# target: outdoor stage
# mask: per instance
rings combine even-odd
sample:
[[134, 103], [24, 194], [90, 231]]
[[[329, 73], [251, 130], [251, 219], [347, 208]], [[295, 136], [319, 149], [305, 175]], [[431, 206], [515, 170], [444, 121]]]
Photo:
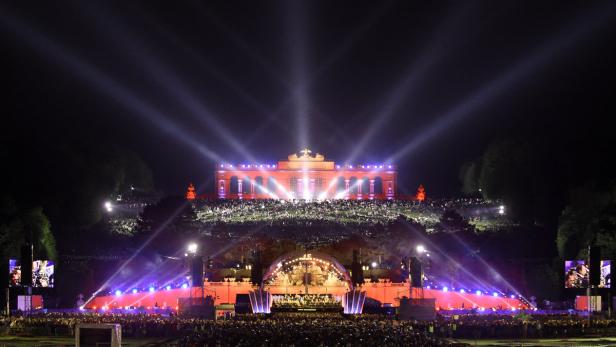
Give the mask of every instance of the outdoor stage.
[[[96, 297], [86, 305], [86, 308], [95, 310], [134, 307], [154, 308], [154, 307], [178, 309], [178, 300], [181, 298], [202, 297], [202, 291], [200, 287], [193, 288], [162, 290], [153, 292], [129, 293]], [[431, 289], [423, 289], [423, 297], [436, 299], [436, 310], [463, 309], [494, 309], [513, 310], [530, 308], [526, 304], [517, 298], [487, 295], [481, 295]], [[401, 283], [384, 282], [368, 283], [357, 288], [366, 292], [366, 296], [383, 304], [397, 307], [401, 298], [409, 296], [410, 286], [409, 282]], [[226, 303], [235, 304], [238, 294], [246, 295], [257, 288], [246, 280], [241, 282], [234, 281], [224, 282], [205, 282], [204, 289], [204, 295], [213, 295], [216, 305]], [[304, 294], [305, 286], [298, 286], [284, 287], [274, 286], [266, 288], [272, 295], [291, 294]], [[342, 297], [349, 289], [342, 287], [332, 287], [310, 288], [309, 293], [314, 294], [329, 294], [335, 297]], [[421, 290], [413, 287], [413, 297], [419, 297]]]
[[[361, 292], [365, 292], [367, 301], [386, 307], [398, 307], [402, 298], [414, 298], [435, 299], [435, 309], [440, 310], [467, 309], [490, 310], [514, 310], [530, 308], [525, 302], [516, 297], [507, 297], [481, 292], [471, 293], [458, 290], [418, 288], [411, 288], [410, 282], [395, 283], [387, 279], [379, 279], [377, 283], [370, 282], [353, 286], [350, 274], [335, 258], [325, 254], [310, 254], [302, 252], [292, 252], [274, 261], [263, 276], [263, 289], [273, 296], [290, 295], [306, 295], [330, 297], [338, 302], [342, 302], [345, 294], [354, 289]], [[244, 298], [252, 291], [257, 290], [258, 286], [253, 285], [248, 277], [238, 281], [234, 278], [228, 278], [222, 282], [213, 282], [205, 281], [203, 287], [173, 288], [134, 293], [128, 290], [107, 296], [99, 296], [87, 303], [86, 308], [90, 309], [143, 308], [150, 309], [155, 307], [162, 308], [178, 309], [179, 298], [196, 298], [210, 296], [214, 299], [214, 304], [236, 304], [239, 296]]]

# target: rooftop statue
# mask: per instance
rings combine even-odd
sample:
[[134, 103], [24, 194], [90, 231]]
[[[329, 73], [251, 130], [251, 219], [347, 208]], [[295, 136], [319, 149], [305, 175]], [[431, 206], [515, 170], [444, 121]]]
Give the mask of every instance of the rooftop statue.
[[291, 161], [324, 161], [324, 156], [318, 153], [316, 153], [314, 157], [310, 155], [312, 152], [310, 149], [306, 148], [305, 148], [299, 152], [303, 155], [299, 155], [296, 153], [292, 154], [288, 156], [288, 160]]

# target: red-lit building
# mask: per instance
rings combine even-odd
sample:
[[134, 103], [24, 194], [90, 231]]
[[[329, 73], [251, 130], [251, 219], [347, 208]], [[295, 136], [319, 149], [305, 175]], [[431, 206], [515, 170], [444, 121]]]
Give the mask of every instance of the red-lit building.
[[308, 200], [335, 199], [392, 199], [396, 196], [397, 183], [396, 185], [397, 174], [395, 166], [391, 164], [381, 164], [339, 165], [332, 161], [325, 160], [324, 156], [317, 153], [312, 157], [310, 149], [304, 149], [299, 154], [290, 154], [287, 161], [279, 161], [275, 164], [234, 164], [222, 163], [217, 165], [216, 172], [216, 190], [218, 198], [235, 199], [304, 199]]

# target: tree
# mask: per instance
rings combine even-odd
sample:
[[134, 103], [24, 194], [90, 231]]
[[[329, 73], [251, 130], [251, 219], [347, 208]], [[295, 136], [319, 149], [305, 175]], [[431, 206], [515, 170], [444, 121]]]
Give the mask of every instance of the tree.
[[140, 215], [136, 229], [136, 243], [140, 244], [154, 234], [158, 235], [153, 242], [153, 247], [162, 251], [174, 253], [178, 249], [184, 249], [186, 240], [194, 238], [200, 237], [199, 223], [195, 222], [196, 218], [193, 206], [182, 196], [170, 196], [162, 199], [155, 204], [147, 206]]
[[59, 230], [72, 230], [92, 226], [102, 218], [101, 204], [106, 200], [129, 191], [134, 187], [143, 192], [147, 192], [153, 190], [153, 181], [151, 172], [141, 158], [134, 152], [115, 145], [102, 142], [70, 144], [21, 142], [16, 140], [7, 144], [8, 148], [15, 148], [15, 151], [0, 152], [0, 158], [5, 166], [15, 169], [0, 171], [0, 176], [5, 188], [4, 192], [12, 196], [18, 205], [24, 208], [42, 206], [46, 214], [54, 225], [64, 226]]
[[462, 193], [466, 195], [476, 195], [479, 191], [479, 163], [473, 162], [467, 162], [461, 168], [459, 177], [462, 183]]
[[454, 210], [448, 210], [443, 213], [438, 223], [436, 229], [441, 232], [458, 232], [471, 231], [473, 230], [473, 226], [469, 224], [468, 220], [463, 217], [457, 212]]
[[23, 230], [25, 235], [31, 234], [34, 247], [34, 252], [35, 258], [42, 259], [57, 260], [56, 242], [53, 234], [51, 230], [51, 225], [48, 219], [44, 213], [42, 207], [36, 207], [29, 210], [22, 216]]
[[570, 202], [564, 210], [560, 218], [557, 239], [557, 245], [560, 256], [564, 259], [574, 259], [585, 255], [586, 249], [589, 244], [602, 247], [602, 258], [612, 260], [616, 253], [616, 182], [604, 185], [593, 182], [572, 190], [570, 196]]

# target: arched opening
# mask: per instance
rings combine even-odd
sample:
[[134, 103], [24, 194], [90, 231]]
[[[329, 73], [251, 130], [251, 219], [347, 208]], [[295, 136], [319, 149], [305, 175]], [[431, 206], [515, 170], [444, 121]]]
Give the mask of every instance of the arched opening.
[[271, 177], [268, 177], [267, 182], [267, 188], [270, 194], [276, 194], [277, 190], [276, 182], [275, 178]]
[[265, 194], [265, 192], [263, 184], [263, 177], [259, 176], [258, 175], [255, 179], [255, 183], [257, 194]]
[[326, 254], [315, 252], [296, 251], [282, 256], [274, 261], [265, 273], [263, 277], [263, 282], [268, 285], [291, 286], [315, 285], [320, 286], [351, 286], [351, 277], [348, 271], [334, 258]]
[[366, 177], [365, 176], [362, 180], [361, 185], [361, 193], [364, 194], [368, 194], [370, 193], [369, 189], [370, 185], [370, 182], [368, 178]]
[[358, 192], [358, 182], [357, 177], [351, 177], [349, 181], [349, 190], [350, 194], [352, 194], [356, 195]]
[[315, 180], [315, 193], [318, 194], [324, 191], [324, 179], [321, 177], [317, 177]]
[[298, 179], [295, 177], [291, 177], [289, 183], [290, 191], [295, 194], [297, 195], [298, 191]]
[[251, 194], [251, 182], [249, 177], [244, 177], [244, 178], [242, 181], [242, 193], [245, 194]]
[[374, 194], [383, 194], [383, 182], [381, 177], [380, 176], [376, 176], [374, 182]]
[[229, 190], [231, 194], [237, 194], [238, 192], [238, 177], [236, 176], [232, 176], [230, 179], [230, 185]]
[[337, 185], [336, 183], [337, 190], [336, 188], [337, 193], [344, 193], [345, 189], [346, 189], [345, 182], [344, 178], [342, 177], [338, 177], [337, 180]]

